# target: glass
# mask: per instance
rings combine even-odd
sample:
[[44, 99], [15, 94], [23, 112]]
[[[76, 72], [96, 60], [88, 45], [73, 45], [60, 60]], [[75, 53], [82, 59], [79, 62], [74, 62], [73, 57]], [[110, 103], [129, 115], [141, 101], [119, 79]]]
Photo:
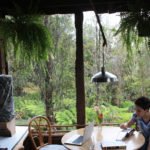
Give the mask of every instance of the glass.
[[94, 137], [92, 135], [91, 138], [89, 142], [88, 149], [89, 150], [94, 150]]
[[103, 124], [99, 123], [98, 128], [101, 132], [102, 130], [102, 125]]

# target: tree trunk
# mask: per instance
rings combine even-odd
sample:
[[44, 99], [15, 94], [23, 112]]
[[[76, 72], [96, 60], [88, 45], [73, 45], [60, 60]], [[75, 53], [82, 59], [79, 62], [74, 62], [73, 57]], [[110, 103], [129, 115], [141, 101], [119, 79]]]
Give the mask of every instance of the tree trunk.
[[[53, 90], [52, 77], [53, 65], [53, 61], [50, 55], [49, 54], [49, 59], [46, 63], [45, 68], [46, 73], [45, 78], [45, 98], [44, 96], [46, 111], [46, 115], [49, 120], [50, 120], [50, 121], [52, 125], [55, 121], [55, 118], [53, 112], [53, 105], [52, 96]], [[44, 23], [48, 28], [49, 26], [48, 16], [46, 16], [44, 20]]]
[[78, 12], [76, 13], [75, 14], [75, 19], [76, 35], [76, 54], [75, 69], [76, 85], [76, 101], [77, 117], [77, 124], [82, 125], [86, 124], [85, 123], [85, 97], [84, 80], [84, 64], [83, 47], [83, 14], [82, 12]]
[[55, 122], [53, 111], [53, 104], [52, 97], [53, 89], [52, 78], [51, 80], [52, 74], [52, 60], [50, 55], [49, 57], [49, 61], [46, 62], [46, 70], [45, 85], [45, 98], [46, 114], [47, 118], [49, 119], [51, 123]]

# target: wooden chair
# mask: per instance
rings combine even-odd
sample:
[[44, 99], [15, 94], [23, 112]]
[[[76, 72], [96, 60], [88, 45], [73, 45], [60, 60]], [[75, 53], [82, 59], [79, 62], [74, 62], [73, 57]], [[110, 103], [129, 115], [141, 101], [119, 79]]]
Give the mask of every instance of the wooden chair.
[[33, 144], [35, 150], [67, 150], [67, 148], [63, 147], [65, 146], [54, 144], [52, 144], [52, 137], [51, 133], [52, 135], [51, 129], [52, 131], [51, 125], [49, 121], [46, 117], [42, 116], [37, 116], [33, 118], [32, 118], [29, 124], [29, 135]]

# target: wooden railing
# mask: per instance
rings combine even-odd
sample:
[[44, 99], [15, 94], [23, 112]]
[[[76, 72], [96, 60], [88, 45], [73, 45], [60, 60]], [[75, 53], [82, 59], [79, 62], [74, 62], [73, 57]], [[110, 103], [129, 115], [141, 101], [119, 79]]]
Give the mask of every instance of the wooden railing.
[[[53, 130], [52, 131], [52, 136], [62, 136], [66, 133], [71, 131], [72, 130], [83, 127], [87, 126], [89, 124], [86, 124], [82, 125], [51, 125]], [[102, 123], [102, 126], [118, 126], [121, 124], [117, 123]], [[20, 124], [22, 125], [18, 125], [21, 126], [29, 126], [26, 124]], [[99, 125], [100, 124], [95, 124], [95, 126]], [[64, 130], [62, 128], [68, 128]], [[67, 129], [70, 128], [72, 129]]]
[[[52, 133], [52, 143], [55, 144], [62, 144], [61, 141], [62, 138], [64, 134], [71, 131], [72, 130], [74, 130], [81, 127], [84, 127], [89, 124], [85, 124], [85, 125], [80, 126], [82, 125], [52, 125], [52, 130], [53, 128]], [[33, 149], [31, 140], [29, 136], [28, 136], [24, 142], [24, 144], [23, 144], [25, 148], [25, 150]], [[103, 126], [119, 126], [119, 123], [102, 123]], [[23, 125], [19, 125], [22, 126], [28, 126], [28, 124], [21, 124]], [[95, 124], [95, 126], [97, 125], [99, 124]]]
[[[57, 129], [55, 130], [52, 131], [52, 135], [56, 136], [57, 135], [64, 135], [66, 133], [72, 131], [70, 130], [56, 130], [60, 128], [67, 127], [65, 128], [72, 127], [73, 130], [73, 128], [77, 129], [78, 128], [87, 126], [89, 124], [84, 124], [86, 125], [52, 125], [53, 129]], [[121, 124], [117, 123], [102, 123], [102, 126], [118, 126]], [[95, 124], [96, 127], [98, 124]]]

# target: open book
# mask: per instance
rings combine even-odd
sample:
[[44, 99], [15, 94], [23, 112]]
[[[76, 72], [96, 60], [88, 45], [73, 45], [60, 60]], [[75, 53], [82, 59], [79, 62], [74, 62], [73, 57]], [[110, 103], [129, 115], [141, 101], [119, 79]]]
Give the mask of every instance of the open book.
[[132, 133], [136, 130], [135, 129], [129, 128], [125, 130], [121, 130], [118, 135], [116, 140], [119, 141], [124, 141], [124, 140], [132, 135], [134, 134]]

